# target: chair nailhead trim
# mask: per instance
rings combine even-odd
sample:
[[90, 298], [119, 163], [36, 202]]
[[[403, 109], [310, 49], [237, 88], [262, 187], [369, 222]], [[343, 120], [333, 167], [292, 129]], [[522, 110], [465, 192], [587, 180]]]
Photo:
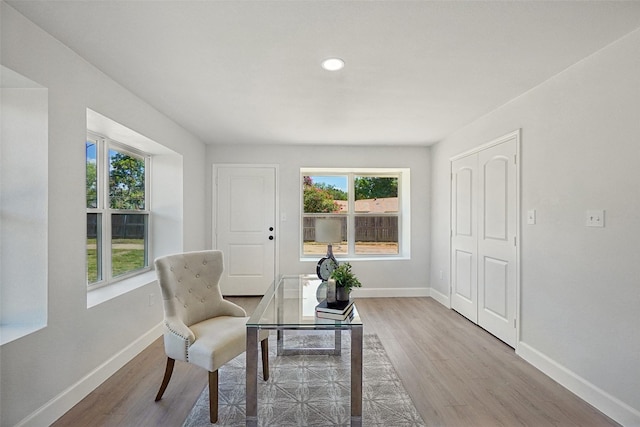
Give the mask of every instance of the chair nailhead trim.
[[165, 320], [165, 325], [169, 332], [184, 340], [185, 346], [185, 358], [188, 363], [189, 360], [189, 356], [188, 352], [189, 344], [189, 339], [172, 329], [166, 321]]

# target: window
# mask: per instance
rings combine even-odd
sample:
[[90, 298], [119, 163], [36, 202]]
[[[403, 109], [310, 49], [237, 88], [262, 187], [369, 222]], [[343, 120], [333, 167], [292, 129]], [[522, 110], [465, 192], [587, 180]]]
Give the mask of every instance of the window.
[[[91, 308], [132, 291], [155, 283], [156, 275], [152, 268], [154, 257], [183, 251], [184, 231], [184, 162], [181, 154], [158, 142], [93, 110], [86, 108], [88, 137], [86, 143], [87, 197], [86, 222], [80, 225], [87, 237], [85, 252], [86, 264], [85, 271], [87, 286], [87, 308]], [[137, 182], [145, 185], [132, 185], [139, 191], [130, 198], [125, 195], [126, 184], [122, 183], [113, 191], [109, 191], [110, 166], [116, 159], [110, 156], [114, 151], [120, 153], [120, 164], [130, 160], [136, 167], [123, 169], [130, 172], [136, 172]], [[131, 201], [129, 206], [110, 206], [114, 195], [117, 202]], [[119, 179], [114, 176], [112, 184], [126, 176], [121, 174]], [[144, 188], [144, 197], [138, 196]]]
[[89, 287], [98, 287], [149, 269], [149, 220], [148, 183], [147, 176], [150, 160], [148, 155], [97, 134], [88, 133], [86, 144], [86, 192], [87, 214], [87, 282]]
[[0, 283], [0, 346], [46, 327], [48, 319], [48, 211], [49, 139], [48, 130], [49, 114], [48, 110], [49, 100], [47, 88], [8, 68], [0, 65]]
[[351, 257], [391, 257], [408, 256], [408, 248], [403, 246], [406, 234], [402, 227], [408, 227], [408, 196], [408, 169], [301, 169], [302, 205], [302, 255], [313, 257], [326, 253], [328, 244], [315, 242], [315, 223], [317, 218], [332, 218], [341, 222], [342, 240], [333, 244], [333, 252], [336, 256]]

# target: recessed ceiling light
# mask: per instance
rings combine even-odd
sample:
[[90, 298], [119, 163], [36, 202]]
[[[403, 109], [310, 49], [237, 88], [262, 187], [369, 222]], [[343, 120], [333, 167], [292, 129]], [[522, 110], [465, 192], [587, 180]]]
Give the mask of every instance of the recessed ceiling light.
[[343, 68], [345, 64], [343, 60], [339, 58], [327, 58], [329, 59], [325, 59], [322, 63], [322, 67], [326, 70], [331, 71], [337, 71]]

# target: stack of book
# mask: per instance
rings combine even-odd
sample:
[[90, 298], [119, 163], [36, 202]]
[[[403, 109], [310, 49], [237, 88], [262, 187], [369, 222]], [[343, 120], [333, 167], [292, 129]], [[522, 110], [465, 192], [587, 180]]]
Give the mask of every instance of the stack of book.
[[335, 303], [329, 304], [327, 303], [326, 298], [316, 306], [315, 311], [318, 318], [330, 319], [339, 320], [345, 320], [353, 316], [353, 305], [354, 301], [352, 298], [348, 301], [339, 301]]

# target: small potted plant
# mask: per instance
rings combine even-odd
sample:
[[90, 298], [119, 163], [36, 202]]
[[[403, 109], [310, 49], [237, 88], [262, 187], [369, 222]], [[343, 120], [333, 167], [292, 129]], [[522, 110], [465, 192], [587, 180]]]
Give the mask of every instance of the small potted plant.
[[357, 287], [361, 287], [361, 283], [352, 271], [352, 266], [347, 262], [340, 265], [333, 270], [331, 274], [331, 279], [334, 279], [336, 284], [336, 299], [339, 301], [348, 301], [349, 299], [352, 288]]

